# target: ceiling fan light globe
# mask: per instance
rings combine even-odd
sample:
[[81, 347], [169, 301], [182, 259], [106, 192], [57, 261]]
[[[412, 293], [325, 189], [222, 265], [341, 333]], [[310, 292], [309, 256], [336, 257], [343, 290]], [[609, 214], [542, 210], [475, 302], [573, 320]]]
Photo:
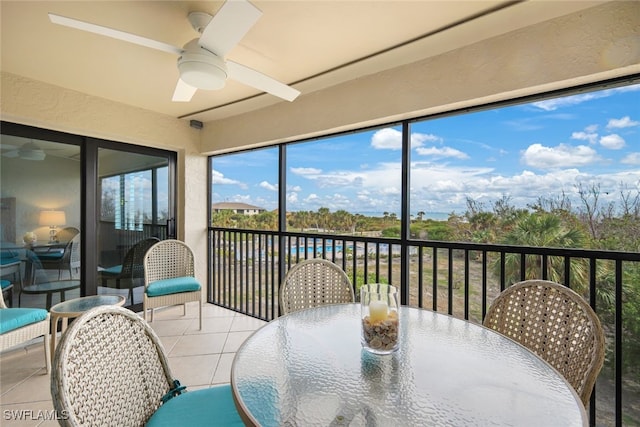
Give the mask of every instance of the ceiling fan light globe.
[[19, 157], [24, 160], [41, 161], [45, 159], [46, 155], [42, 150], [24, 150], [19, 153]]
[[222, 89], [225, 85], [227, 77], [227, 70], [223, 61], [212, 53], [202, 50], [202, 53], [196, 52], [185, 51], [182, 56], [178, 59], [178, 67], [181, 79], [190, 86], [200, 89], [207, 90], [213, 90]]

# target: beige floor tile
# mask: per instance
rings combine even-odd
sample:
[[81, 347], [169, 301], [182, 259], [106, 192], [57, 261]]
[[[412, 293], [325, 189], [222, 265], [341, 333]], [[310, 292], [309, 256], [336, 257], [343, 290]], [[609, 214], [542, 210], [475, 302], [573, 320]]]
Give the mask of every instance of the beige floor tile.
[[180, 337], [168, 355], [171, 357], [193, 355], [218, 354], [222, 352], [226, 338], [226, 334], [222, 333], [207, 334], [185, 335]]
[[247, 316], [239, 316], [235, 317], [231, 326], [230, 331], [234, 332], [235, 331], [253, 331], [265, 325], [267, 322], [254, 318]]
[[165, 320], [156, 319], [150, 324], [157, 335], [161, 337], [166, 336], [179, 336], [184, 334], [190, 327], [192, 320], [190, 319], [178, 318], [180, 319], [163, 319]]
[[61, 416], [53, 408], [52, 400], [48, 400], [24, 403], [22, 404], [13, 404], [3, 405], [0, 407], [1, 417], [1, 421], [0, 425], [4, 426], [32, 426], [36, 425], [40, 427], [52, 427], [60, 425], [57, 420]]
[[203, 317], [202, 322], [202, 329], [198, 330], [199, 321], [197, 318], [192, 320], [189, 328], [185, 331], [185, 335], [190, 334], [197, 334], [220, 333], [229, 333], [234, 317]]
[[165, 350], [165, 354], [169, 354], [174, 347], [180, 337], [181, 336], [159, 336], [160, 341]]
[[181, 384], [188, 387], [210, 385], [220, 356], [219, 354], [207, 354], [203, 355], [175, 357], [169, 357], [169, 365], [175, 378], [179, 380]]
[[231, 369], [235, 355], [235, 353], [223, 353], [220, 357], [220, 359], [216, 368], [215, 373], [213, 377], [212, 384], [230, 383], [230, 377]]
[[223, 352], [226, 353], [235, 353], [242, 344], [254, 331], [242, 331], [240, 332], [230, 332], [227, 337], [224, 347]]
[[230, 310], [211, 304], [203, 304], [203, 318], [208, 317], [224, 317], [245, 316], [241, 314], [237, 314]]
[[22, 382], [13, 387], [10, 392], [2, 395], [2, 404], [18, 404], [37, 401], [50, 401], [50, 376], [45, 374], [41, 375], [37, 374], [29, 377]]

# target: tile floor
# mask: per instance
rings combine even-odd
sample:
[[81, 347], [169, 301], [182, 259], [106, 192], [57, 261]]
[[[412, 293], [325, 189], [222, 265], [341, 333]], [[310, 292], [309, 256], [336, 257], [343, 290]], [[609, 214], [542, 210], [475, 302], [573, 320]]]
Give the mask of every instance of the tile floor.
[[[175, 377], [190, 389], [195, 389], [230, 382], [230, 369], [235, 353], [244, 340], [265, 322], [209, 304], [203, 306], [203, 329], [198, 331], [197, 305], [188, 303], [186, 316], [182, 316], [182, 307], [179, 306], [156, 310], [152, 326], [160, 338], [169, 358], [170, 367]], [[0, 355], [0, 425], [4, 427], [19, 426], [57, 426], [57, 422], [44, 419], [46, 412], [53, 410], [50, 394], [49, 376], [45, 373], [43, 343], [39, 340], [21, 348], [7, 350]], [[14, 414], [20, 414], [28, 420], [16, 420]]]

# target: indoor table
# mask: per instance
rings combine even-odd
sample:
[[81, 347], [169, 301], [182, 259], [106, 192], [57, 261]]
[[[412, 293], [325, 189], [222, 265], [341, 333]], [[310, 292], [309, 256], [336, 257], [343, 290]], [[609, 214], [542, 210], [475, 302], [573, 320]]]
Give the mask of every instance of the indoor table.
[[81, 280], [60, 280], [58, 281], [54, 281], [26, 286], [22, 289], [22, 293], [27, 294], [46, 294], [46, 309], [49, 310], [52, 304], [52, 293], [60, 293], [60, 301], [65, 301], [65, 292], [69, 290], [80, 288], [81, 284]]
[[463, 426], [587, 426], [588, 417], [579, 397], [567, 381], [550, 365], [523, 346], [483, 326], [435, 312], [402, 306], [400, 310], [400, 348], [390, 355], [374, 355], [361, 347], [361, 308], [359, 304], [339, 304], [298, 311], [274, 320], [252, 334], [237, 351], [231, 371], [231, 384], [237, 409], [247, 425], [274, 426]]

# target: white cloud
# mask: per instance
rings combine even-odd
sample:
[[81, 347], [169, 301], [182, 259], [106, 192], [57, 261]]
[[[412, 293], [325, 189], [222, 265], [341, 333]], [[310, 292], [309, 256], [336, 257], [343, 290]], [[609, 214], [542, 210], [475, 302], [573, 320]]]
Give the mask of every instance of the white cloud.
[[[376, 149], [400, 150], [402, 147], [402, 135], [401, 131], [391, 128], [386, 128], [378, 130], [374, 133], [371, 139], [371, 146]], [[422, 147], [425, 141], [434, 142], [442, 142], [442, 138], [432, 134], [412, 133], [411, 136], [411, 147], [413, 148]]]
[[532, 103], [532, 105], [536, 107], [545, 111], [554, 111], [560, 108], [576, 105], [590, 100], [600, 98], [598, 97], [603, 97], [602, 93], [594, 92], [595, 93], [583, 94], [576, 95], [560, 98], [558, 98], [542, 101]]
[[571, 136], [572, 139], [588, 141], [589, 143], [593, 145], [597, 142], [598, 135], [599, 134], [590, 132], [584, 131], [586, 132], [573, 132]]
[[376, 149], [386, 149], [397, 150], [401, 149], [402, 143], [402, 135], [400, 131], [390, 128], [385, 128], [375, 132], [371, 139], [371, 146]]
[[547, 147], [536, 143], [529, 146], [522, 154], [521, 159], [524, 164], [541, 169], [553, 169], [588, 165], [600, 159], [595, 150], [585, 145], [573, 146], [562, 144], [555, 147]]
[[614, 150], [620, 149], [625, 146], [625, 140], [617, 134], [610, 134], [600, 138], [600, 143], [603, 147]]
[[553, 99], [532, 103], [533, 106], [546, 111], [553, 111], [559, 108], [568, 107], [595, 99], [607, 97], [622, 92], [627, 92], [640, 90], [640, 85], [632, 85], [623, 87], [600, 91], [585, 94], [581, 94], [560, 98]]
[[426, 147], [424, 148], [417, 148], [416, 151], [418, 154], [426, 156], [431, 156], [435, 158], [441, 158], [450, 157], [460, 159], [468, 159], [469, 157], [466, 153], [450, 147], [444, 147], [440, 148], [436, 147]]
[[640, 122], [632, 120], [631, 120], [630, 116], [625, 116], [619, 119], [610, 119], [606, 127], [609, 129], [616, 128], [624, 128], [638, 126]]
[[313, 168], [308, 168], [300, 167], [298, 168], [290, 168], [291, 172], [297, 175], [303, 176], [316, 175], [320, 174], [322, 171], [321, 169]]
[[621, 161], [621, 163], [625, 164], [636, 165], [640, 166], [640, 152], [633, 152], [635, 153], [631, 153], [624, 157]]
[[266, 181], [263, 181], [258, 185], [262, 188], [271, 191], [278, 191], [278, 185], [276, 184], [271, 184]]
[[297, 203], [298, 201], [298, 194], [295, 192], [290, 192], [289, 194], [288, 192], [286, 198], [288, 203]]
[[245, 183], [225, 177], [221, 172], [212, 169], [212, 183], [215, 185], [238, 185], [241, 189], [246, 189], [249, 187]]

